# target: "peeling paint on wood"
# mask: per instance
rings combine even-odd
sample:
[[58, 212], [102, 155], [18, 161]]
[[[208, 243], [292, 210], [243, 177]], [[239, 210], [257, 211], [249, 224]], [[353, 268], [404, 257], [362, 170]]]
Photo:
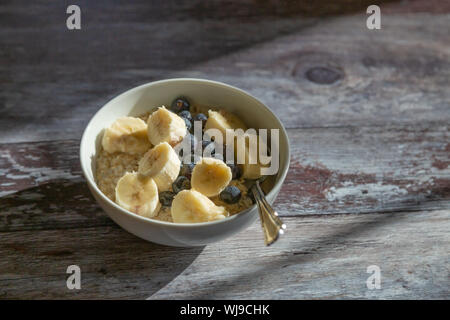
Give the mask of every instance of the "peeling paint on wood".
[[[65, 5], [57, 2], [35, 3], [26, 11], [16, 2], [1, 4], [0, 57], [0, 219], [0, 298], [114, 298], [151, 299], [260, 298], [264, 299], [345, 298], [449, 299], [450, 149], [450, 95], [449, 6], [438, 0], [396, 1], [381, 4], [383, 29], [377, 33], [365, 29], [366, 8], [370, 1], [355, 1], [341, 7], [324, 0], [310, 4], [288, 1], [207, 1], [166, 1], [164, 5], [139, 0], [132, 3], [118, 2], [106, 7], [90, 1], [81, 5], [92, 17], [79, 33], [68, 33], [60, 19]], [[118, 228], [94, 202], [82, 177], [78, 161], [79, 138], [90, 117], [111, 98], [129, 88], [149, 81], [182, 76], [215, 79], [243, 88], [269, 105], [288, 128], [292, 149], [291, 168], [275, 205], [289, 227], [284, 237], [272, 247], [264, 248], [258, 222], [232, 239], [202, 248], [169, 248], [145, 242]], [[66, 290], [66, 267], [78, 263], [83, 273], [82, 291]], [[381, 266], [383, 289], [371, 291], [365, 285], [367, 267], [373, 264]]]
[[436, 168], [435, 164], [436, 160], [444, 162], [450, 160], [450, 154], [447, 149], [450, 134], [448, 126], [436, 124], [430, 127], [426, 124], [419, 124], [412, 127], [387, 126], [377, 127], [327, 128], [297, 129], [288, 131], [292, 149], [292, 157], [289, 175], [277, 200], [277, 204], [281, 204], [280, 212], [326, 213], [347, 212], [408, 211], [449, 208], [450, 199], [450, 168]]
[[[279, 213], [284, 216], [293, 216], [307, 214], [358, 213], [396, 211], [414, 211], [449, 208], [450, 199], [450, 168], [438, 169], [433, 164], [437, 159], [443, 161], [450, 159], [447, 150], [449, 135], [447, 126], [422, 127], [418, 125], [413, 128], [393, 126], [360, 128], [342, 128], [288, 129], [292, 150], [292, 160], [288, 175], [275, 205]], [[4, 173], [0, 181], [0, 205], [2, 209], [0, 230], [22, 230], [30, 228], [72, 228], [82, 224], [97, 226], [111, 223], [92, 198], [80, 170], [78, 155], [78, 140], [33, 143], [5, 144], [0, 145], [3, 151], [0, 157], [0, 172]], [[40, 159], [30, 160], [25, 156], [30, 154]]]

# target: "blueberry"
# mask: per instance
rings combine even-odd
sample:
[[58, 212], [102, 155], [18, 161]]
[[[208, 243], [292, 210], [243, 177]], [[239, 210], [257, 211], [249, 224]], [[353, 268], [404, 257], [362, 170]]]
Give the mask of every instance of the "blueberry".
[[178, 113], [185, 110], [189, 111], [190, 107], [190, 104], [188, 100], [184, 97], [178, 97], [172, 102], [171, 106], [171, 110], [176, 113]]
[[175, 195], [173, 192], [169, 191], [164, 191], [159, 194], [159, 199], [162, 206], [169, 207], [171, 206], [173, 199]]
[[181, 118], [185, 121], [187, 131], [191, 132], [191, 131], [193, 127], [192, 122], [189, 120], [185, 118]]
[[181, 175], [177, 177], [177, 179], [173, 182], [172, 187], [173, 191], [176, 193], [178, 193], [183, 190], [189, 190], [191, 187], [190, 179], [186, 178], [188, 177], [182, 176]]
[[180, 112], [179, 111], [178, 115], [183, 118], [188, 119], [190, 121], [194, 120], [192, 118], [192, 117], [191, 113], [189, 111], [185, 110]]
[[[215, 144], [212, 141], [202, 140], [202, 151], [205, 151], [206, 148], [212, 144]], [[208, 157], [209, 155], [210, 154], [213, 158], [215, 154], [215, 147], [209, 147], [207, 151]], [[204, 153], [204, 156], [206, 156], [206, 153]]]
[[181, 143], [182, 148], [180, 151], [180, 156], [183, 158], [189, 155], [190, 154], [184, 154], [184, 147], [189, 143], [188, 139], [190, 139], [190, 148], [191, 154], [193, 154], [195, 149], [196, 144], [196, 140], [194, 136], [190, 133], [187, 133], [185, 137], [183, 139]]
[[190, 112], [186, 110], [182, 111], [177, 114], [185, 121], [186, 127], [189, 132], [192, 132], [193, 128], [192, 116]]
[[229, 204], [233, 204], [238, 202], [239, 201], [241, 197], [241, 193], [240, 189], [234, 186], [227, 186], [220, 194], [219, 196], [221, 200]]
[[227, 163], [227, 166], [229, 166], [231, 170], [232, 174], [232, 178], [233, 180], [238, 179], [241, 177], [242, 173], [241, 167], [235, 164], [231, 164]]
[[181, 167], [180, 172], [180, 176], [184, 176], [188, 178], [189, 179], [191, 178], [192, 172], [195, 166], [195, 163], [190, 163], [186, 164], [182, 164]]
[[185, 136], [187, 137], [189, 135], [190, 143], [191, 147], [191, 151], [193, 155], [194, 154], [197, 143], [197, 140], [193, 134], [189, 133], [189, 134]]
[[213, 143], [212, 141], [202, 140], [202, 149], [204, 150], [209, 144]]
[[[195, 154], [190, 154], [192, 155], [184, 155], [186, 156], [181, 155], [181, 162], [182, 162], [180, 166], [180, 171], [183, 164], [191, 164], [195, 165], [197, 163], [201, 160], [201, 157], [195, 156]], [[181, 172], [180, 175], [182, 175]]]
[[217, 155], [216, 158], [218, 158], [226, 162], [226, 150], [227, 148], [225, 144], [224, 144], [221, 149], [220, 146], [216, 145], [216, 150], [215, 154]]
[[207, 120], [208, 119], [206, 115], [202, 113], [200, 113], [196, 115], [193, 120], [196, 121], [201, 121], [202, 123], [202, 127], [203, 129]]

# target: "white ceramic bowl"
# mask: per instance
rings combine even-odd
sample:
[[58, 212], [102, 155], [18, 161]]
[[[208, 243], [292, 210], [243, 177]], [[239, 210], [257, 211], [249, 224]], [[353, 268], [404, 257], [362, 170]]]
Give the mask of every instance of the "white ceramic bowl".
[[161, 105], [170, 105], [171, 101], [178, 96], [187, 96], [193, 104], [212, 106], [230, 111], [238, 115], [251, 128], [279, 129], [280, 166], [274, 187], [266, 196], [268, 200], [272, 205], [286, 176], [289, 167], [290, 157], [289, 143], [286, 131], [282, 124], [272, 111], [261, 102], [249, 94], [237, 88], [221, 83], [207, 80], [183, 78], [158, 81], [142, 85], [126, 92], [113, 99], [101, 108], [90, 121], [83, 134], [80, 147], [80, 158], [82, 170], [92, 194], [103, 209], [116, 223], [129, 232], [148, 241], [171, 246], [201, 246], [224, 239], [248, 227], [259, 216], [255, 205], [248, 209], [225, 219], [217, 221], [193, 224], [183, 224], [158, 221], [139, 216], [122, 208], [105, 196], [99, 189], [94, 181], [95, 163], [95, 156], [101, 145], [102, 130], [107, 127], [118, 118], [122, 116], [137, 116]]

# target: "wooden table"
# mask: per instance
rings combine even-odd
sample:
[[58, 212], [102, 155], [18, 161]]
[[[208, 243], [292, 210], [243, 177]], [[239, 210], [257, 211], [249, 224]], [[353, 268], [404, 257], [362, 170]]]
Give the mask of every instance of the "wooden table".
[[[391, 1], [381, 5], [382, 30], [366, 29], [366, 9], [371, 1], [347, 1], [339, 7], [334, 1], [299, 2], [253, 1], [167, 1], [148, 4], [145, 0], [132, 2], [76, 1], [82, 12], [82, 30], [69, 32], [66, 27], [66, 5], [52, 1], [28, 2], [4, 1], [0, 7], [0, 299], [14, 298], [197, 299], [222, 298], [307, 299], [311, 298], [450, 299], [449, 263], [450, 241], [450, 89], [450, 1]], [[77, 160], [81, 133], [92, 115], [112, 97], [138, 84], [171, 77], [198, 77], [223, 81], [249, 91], [270, 106], [287, 127], [292, 149], [291, 167], [275, 206], [289, 228], [284, 237], [271, 247], [265, 248], [259, 223], [227, 241], [199, 248], [171, 248], [145, 242], [117, 227], [91, 198]], [[67, 266], [79, 265], [82, 273], [81, 291], [66, 288]], [[369, 290], [366, 284], [368, 266], [378, 265], [381, 273], [381, 289]]]

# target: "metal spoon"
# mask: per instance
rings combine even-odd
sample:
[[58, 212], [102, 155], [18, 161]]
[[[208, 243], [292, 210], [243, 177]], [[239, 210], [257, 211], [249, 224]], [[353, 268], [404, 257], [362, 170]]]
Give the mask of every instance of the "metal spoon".
[[264, 194], [261, 189], [260, 184], [266, 179], [266, 175], [256, 180], [247, 180], [246, 184], [248, 188], [252, 193], [255, 200], [258, 206], [260, 219], [263, 230], [264, 235], [265, 243], [268, 246], [275, 242], [278, 239], [279, 235], [283, 234], [286, 226], [281, 220], [278, 216], [278, 214], [271, 206], [266, 199]]

